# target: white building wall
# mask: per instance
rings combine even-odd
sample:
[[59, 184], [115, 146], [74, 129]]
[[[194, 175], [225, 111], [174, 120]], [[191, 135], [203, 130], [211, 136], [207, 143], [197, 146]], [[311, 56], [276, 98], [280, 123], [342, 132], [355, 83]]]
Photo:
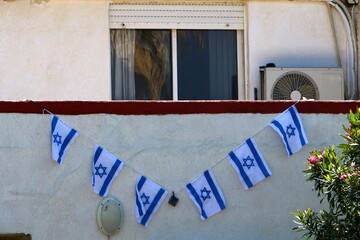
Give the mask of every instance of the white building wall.
[[91, 170], [94, 147], [94, 141], [147, 177], [171, 191], [175, 191], [180, 200], [176, 208], [167, 204], [168, 195], [147, 229], [137, 223], [134, 216], [136, 172], [125, 166], [111, 186], [110, 195], [119, 199], [124, 207], [125, 217], [123, 229], [110, 239], [172, 239], [206, 239], [210, 240], [223, 239], [238, 239], [257, 240], [276, 239], [281, 240], [300, 239], [300, 234], [290, 230], [295, 226], [290, 212], [311, 207], [316, 209], [320, 208], [318, 199], [312, 190], [312, 184], [305, 181], [305, 175], [301, 172], [307, 168], [303, 165], [311, 150], [338, 143], [343, 140], [337, 135], [342, 131], [341, 124], [346, 124], [346, 114], [300, 114], [310, 143], [292, 157], [288, 157], [280, 137], [269, 126], [255, 136], [255, 140], [267, 161], [273, 175], [245, 192], [228, 160], [221, 161], [213, 170], [226, 199], [227, 209], [204, 221], [200, 220], [198, 210], [182, 188], [199, 174], [223, 158], [226, 154], [269, 123], [278, 114], [217, 114], [128, 116], [104, 114], [69, 116], [59, 116], [66, 122], [79, 131], [80, 135], [69, 151], [61, 166], [51, 159], [50, 126], [50, 115], [22, 114], [0, 114], [0, 174], [1, 178], [0, 187], [1, 196], [0, 201], [0, 233], [30, 233], [34, 240], [71, 239], [108, 239], [98, 229], [96, 223], [96, 210], [102, 198], [92, 192], [91, 181]]
[[105, 2], [89, 1], [73, 1], [34, 3], [27, 1], [5, 2], [0, 0], [0, 100], [40, 99], [57, 100], [65, 99], [70, 100], [105, 100], [111, 98], [109, 45], [108, 15], [108, 6]]
[[[326, 2], [265, 2], [257, 1], [256, 2], [248, 2], [248, 50], [250, 93], [251, 99], [254, 99], [254, 88], [260, 89], [260, 78], [259, 67], [271, 63], [275, 63], [276, 67], [291, 68], [315, 68], [348, 67], [347, 57], [351, 54], [347, 48], [347, 38], [344, 24], [338, 13], [332, 9], [332, 13], [334, 17], [334, 23], [335, 35], [332, 29], [328, 7]], [[336, 40], [339, 50], [339, 60], [337, 55]]]
[[[108, 16], [108, 1], [39, 1], [35, 3], [24, 1], [0, 1], [0, 100], [20, 100], [24, 99], [59, 100], [111, 100], [109, 31]], [[254, 99], [254, 88], [260, 88], [259, 67], [271, 62], [280, 67], [339, 67], [339, 62], [336, 53], [335, 40], [331, 28], [328, 10], [325, 2], [251, 1], [246, 3], [247, 28], [245, 52], [248, 69], [246, 73], [249, 84], [248, 94], [250, 99]], [[334, 11], [335, 23], [342, 66], [347, 67], [347, 50], [345, 28], [338, 14]]]

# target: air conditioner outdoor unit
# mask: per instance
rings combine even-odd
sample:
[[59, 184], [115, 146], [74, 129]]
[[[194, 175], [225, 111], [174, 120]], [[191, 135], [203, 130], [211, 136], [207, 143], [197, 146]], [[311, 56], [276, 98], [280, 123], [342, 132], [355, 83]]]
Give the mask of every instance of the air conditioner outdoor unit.
[[342, 68], [276, 68], [269, 67], [267, 68], [261, 69], [261, 96], [263, 100], [299, 100], [303, 98], [319, 100], [340, 100], [344, 99], [344, 87], [343, 72]]

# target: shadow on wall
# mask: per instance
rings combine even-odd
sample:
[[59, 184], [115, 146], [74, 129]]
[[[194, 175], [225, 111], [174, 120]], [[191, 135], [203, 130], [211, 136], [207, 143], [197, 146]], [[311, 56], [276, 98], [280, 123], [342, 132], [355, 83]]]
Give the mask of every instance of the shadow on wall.
[[32, 239], [30, 234], [26, 234], [22, 233], [20, 234], [0, 234], [0, 240], [30, 240]]
[[329, 61], [329, 59], [333, 59], [333, 57], [331, 56], [303, 56], [300, 54], [296, 54], [289, 56], [285, 55], [279, 56], [273, 56], [269, 58], [264, 60], [264, 64], [268, 63], [272, 63], [276, 64], [276, 67], [285, 68], [336, 68], [340, 67], [341, 64], [334, 61]]

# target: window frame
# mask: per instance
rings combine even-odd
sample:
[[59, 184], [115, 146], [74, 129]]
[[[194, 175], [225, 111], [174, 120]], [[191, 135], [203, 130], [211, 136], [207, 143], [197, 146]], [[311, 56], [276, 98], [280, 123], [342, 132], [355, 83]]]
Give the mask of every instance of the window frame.
[[186, 30], [236, 30], [237, 62], [237, 84], [238, 100], [243, 100], [247, 99], [247, 88], [245, 70], [245, 51], [244, 53], [245, 40], [244, 25], [245, 13], [243, 4], [221, 5], [212, 4], [206, 5], [185, 5], [181, 4], [175, 5], [150, 5], [128, 4], [121, 4], [111, 3], [109, 6], [109, 23], [110, 29], [144, 29], [171, 30], [171, 59], [172, 81], [172, 101], [178, 101], [178, 77], [177, 44], [177, 30], [183, 29]]

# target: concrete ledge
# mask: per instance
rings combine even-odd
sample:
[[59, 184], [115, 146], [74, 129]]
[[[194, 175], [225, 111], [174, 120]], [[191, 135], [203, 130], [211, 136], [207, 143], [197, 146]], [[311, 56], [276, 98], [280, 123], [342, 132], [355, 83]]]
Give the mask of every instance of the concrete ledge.
[[[296, 103], [295, 101], [100, 101], [42, 101], [37, 102], [31, 101], [12, 102], [6, 101], [0, 101], [0, 113], [28, 113], [37, 114], [42, 113], [44, 108], [55, 114], [68, 115], [95, 114], [103, 113], [107, 114], [128, 115], [156, 115], [179, 114], [210, 114], [233, 113], [259, 113], [263, 114], [274, 113], [279, 113], [283, 111], [288, 107]], [[360, 101], [301, 101], [296, 106], [300, 113], [312, 113], [341, 114], [348, 113], [350, 109], [355, 112], [356, 107], [360, 106]]]

